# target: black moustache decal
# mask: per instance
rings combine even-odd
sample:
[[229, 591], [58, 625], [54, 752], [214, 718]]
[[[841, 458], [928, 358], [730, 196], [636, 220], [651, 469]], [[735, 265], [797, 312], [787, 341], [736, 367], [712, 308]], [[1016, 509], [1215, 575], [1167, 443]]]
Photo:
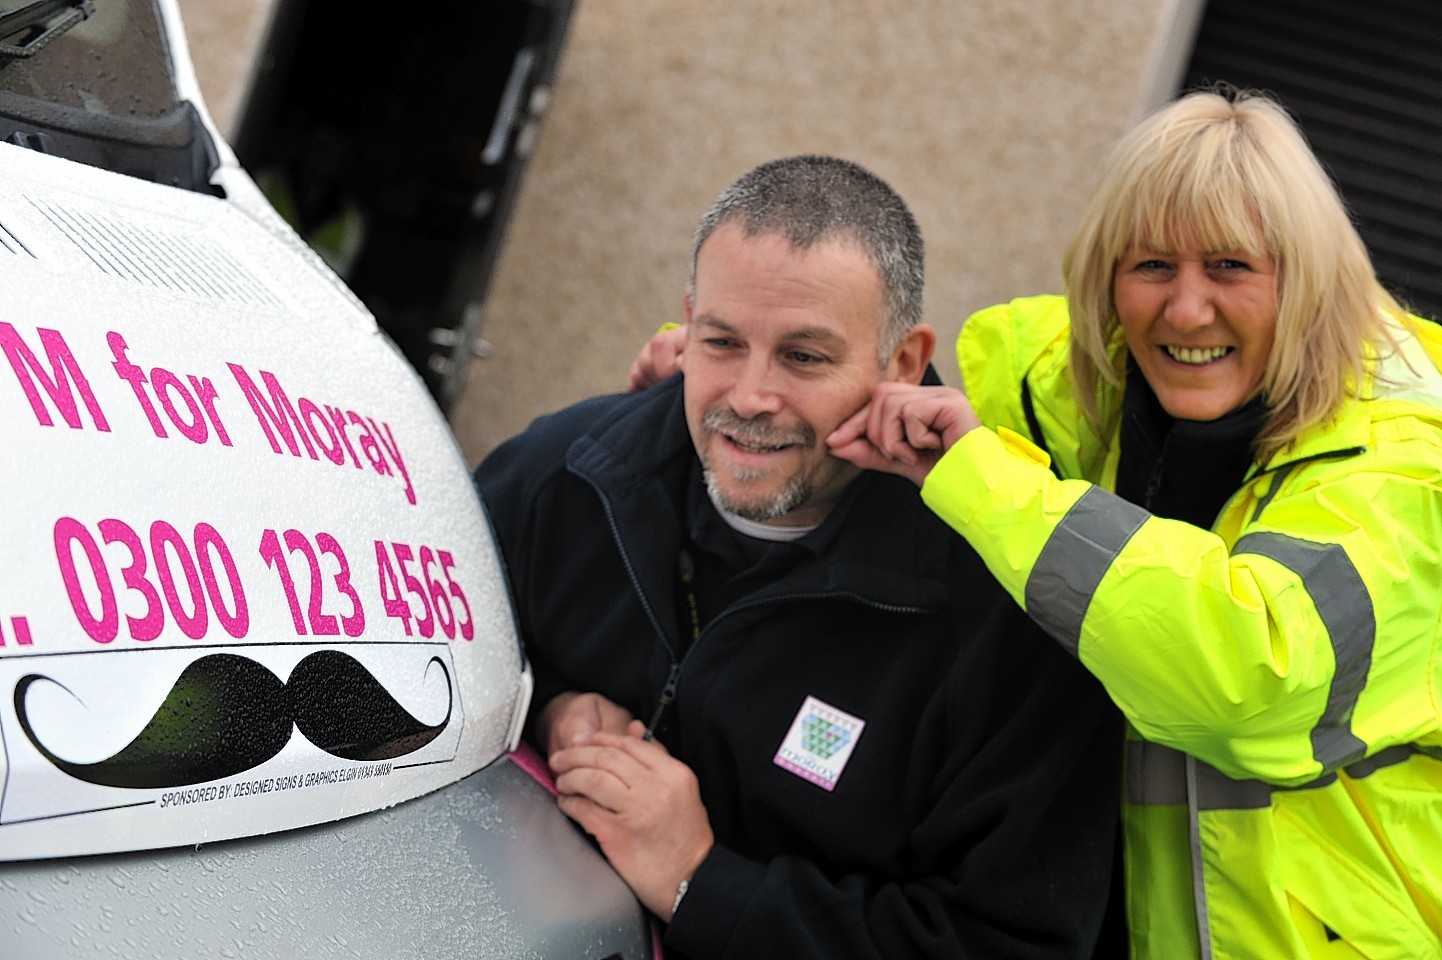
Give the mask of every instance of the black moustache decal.
[[53, 765], [76, 779], [105, 786], [132, 788], [174, 787], [218, 779], [244, 771], [273, 757], [288, 741], [292, 732], [283, 683], [269, 670], [252, 660], [231, 654], [213, 654], [198, 659], [185, 668], [150, 721], [131, 743], [109, 758], [90, 764], [73, 763], [57, 756], [40, 742], [26, 713], [25, 695], [31, 685], [42, 680], [63, 685], [35, 673], [19, 679], [14, 695], [17, 718], [28, 739]]
[[413, 718], [360, 662], [339, 651], [318, 651], [299, 661], [285, 685], [265, 666], [242, 656], [225, 653], [204, 655], [187, 666], [142, 731], [114, 756], [92, 763], [77, 763], [60, 758], [41, 742], [28, 717], [25, 701], [29, 687], [40, 681], [51, 682], [70, 692], [62, 683], [38, 674], [25, 675], [15, 684], [14, 705], [20, 726], [31, 743], [52, 765], [74, 778], [98, 785], [135, 789], [151, 789], [184, 786], [225, 778], [248, 770], [276, 756], [289, 741], [295, 726], [317, 747], [334, 756], [354, 760], [386, 760], [412, 753], [434, 740], [449, 723], [453, 707], [448, 670], [438, 656], [426, 664], [439, 666], [447, 683], [447, 712], [440, 724], [426, 725]]
[[[329, 754], [351, 760], [386, 760], [412, 753], [434, 740], [450, 721], [452, 703], [449, 699], [445, 718], [435, 726], [424, 725], [410, 715], [358, 661], [339, 651], [325, 650], [310, 654], [297, 665], [287, 686], [293, 703], [325, 704], [325, 710], [295, 710], [296, 726], [309, 741]], [[426, 666], [438, 665], [450, 686], [448, 673], [440, 657], [433, 657]]]

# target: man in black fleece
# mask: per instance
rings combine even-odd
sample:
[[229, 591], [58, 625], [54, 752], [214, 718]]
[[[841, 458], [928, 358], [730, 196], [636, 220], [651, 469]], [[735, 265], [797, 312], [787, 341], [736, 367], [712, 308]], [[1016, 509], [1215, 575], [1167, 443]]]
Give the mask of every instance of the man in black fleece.
[[645, 393], [593, 399], [541, 419], [490, 455], [475, 474], [503, 555], [537, 689], [527, 731], [556, 774], [561, 808], [590, 834], [641, 901], [664, 922], [669, 956], [698, 958], [1088, 957], [1104, 910], [1117, 807], [1119, 724], [1098, 685], [1023, 615], [964, 542], [933, 517], [905, 479], [861, 472], [826, 453], [825, 437], [864, 403], [882, 378], [917, 383], [927, 371], [936, 334], [921, 322], [922, 237], [901, 198], [866, 170], [835, 158], [795, 157], [761, 165], [728, 187], [701, 219], [693, 247], [684, 373]]

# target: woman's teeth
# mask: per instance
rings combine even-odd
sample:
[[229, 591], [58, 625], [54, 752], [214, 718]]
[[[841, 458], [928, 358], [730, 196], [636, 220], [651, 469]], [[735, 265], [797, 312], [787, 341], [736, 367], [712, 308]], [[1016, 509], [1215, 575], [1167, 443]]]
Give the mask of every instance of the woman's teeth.
[[1230, 347], [1189, 348], [1185, 347], [1165, 346], [1164, 348], [1170, 357], [1179, 362], [1194, 365], [1202, 365], [1213, 361], [1225, 355], [1230, 351]]

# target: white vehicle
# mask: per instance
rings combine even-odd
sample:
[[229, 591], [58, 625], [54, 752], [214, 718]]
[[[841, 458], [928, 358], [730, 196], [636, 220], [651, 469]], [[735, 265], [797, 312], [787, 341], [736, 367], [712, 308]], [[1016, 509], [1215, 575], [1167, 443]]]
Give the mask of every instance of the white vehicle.
[[0, 483], [0, 956], [10, 960], [69, 957], [651, 957], [653, 946], [644, 913], [622, 882], [513, 755], [530, 688], [490, 530], [448, 427], [423, 384], [357, 300], [271, 209], [209, 120], [194, 80], [173, 0], [14, 0], [0, 5]]

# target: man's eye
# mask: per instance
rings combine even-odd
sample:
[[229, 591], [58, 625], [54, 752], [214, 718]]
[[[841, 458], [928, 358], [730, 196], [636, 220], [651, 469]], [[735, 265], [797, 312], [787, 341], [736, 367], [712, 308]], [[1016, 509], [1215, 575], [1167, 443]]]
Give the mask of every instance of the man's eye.
[[727, 338], [714, 337], [707, 338], [702, 342], [711, 348], [724, 349], [733, 346], [735, 342]]
[[786, 356], [795, 364], [804, 366], [818, 364], [823, 362], [824, 358], [817, 355], [808, 353], [803, 351], [790, 351]]

